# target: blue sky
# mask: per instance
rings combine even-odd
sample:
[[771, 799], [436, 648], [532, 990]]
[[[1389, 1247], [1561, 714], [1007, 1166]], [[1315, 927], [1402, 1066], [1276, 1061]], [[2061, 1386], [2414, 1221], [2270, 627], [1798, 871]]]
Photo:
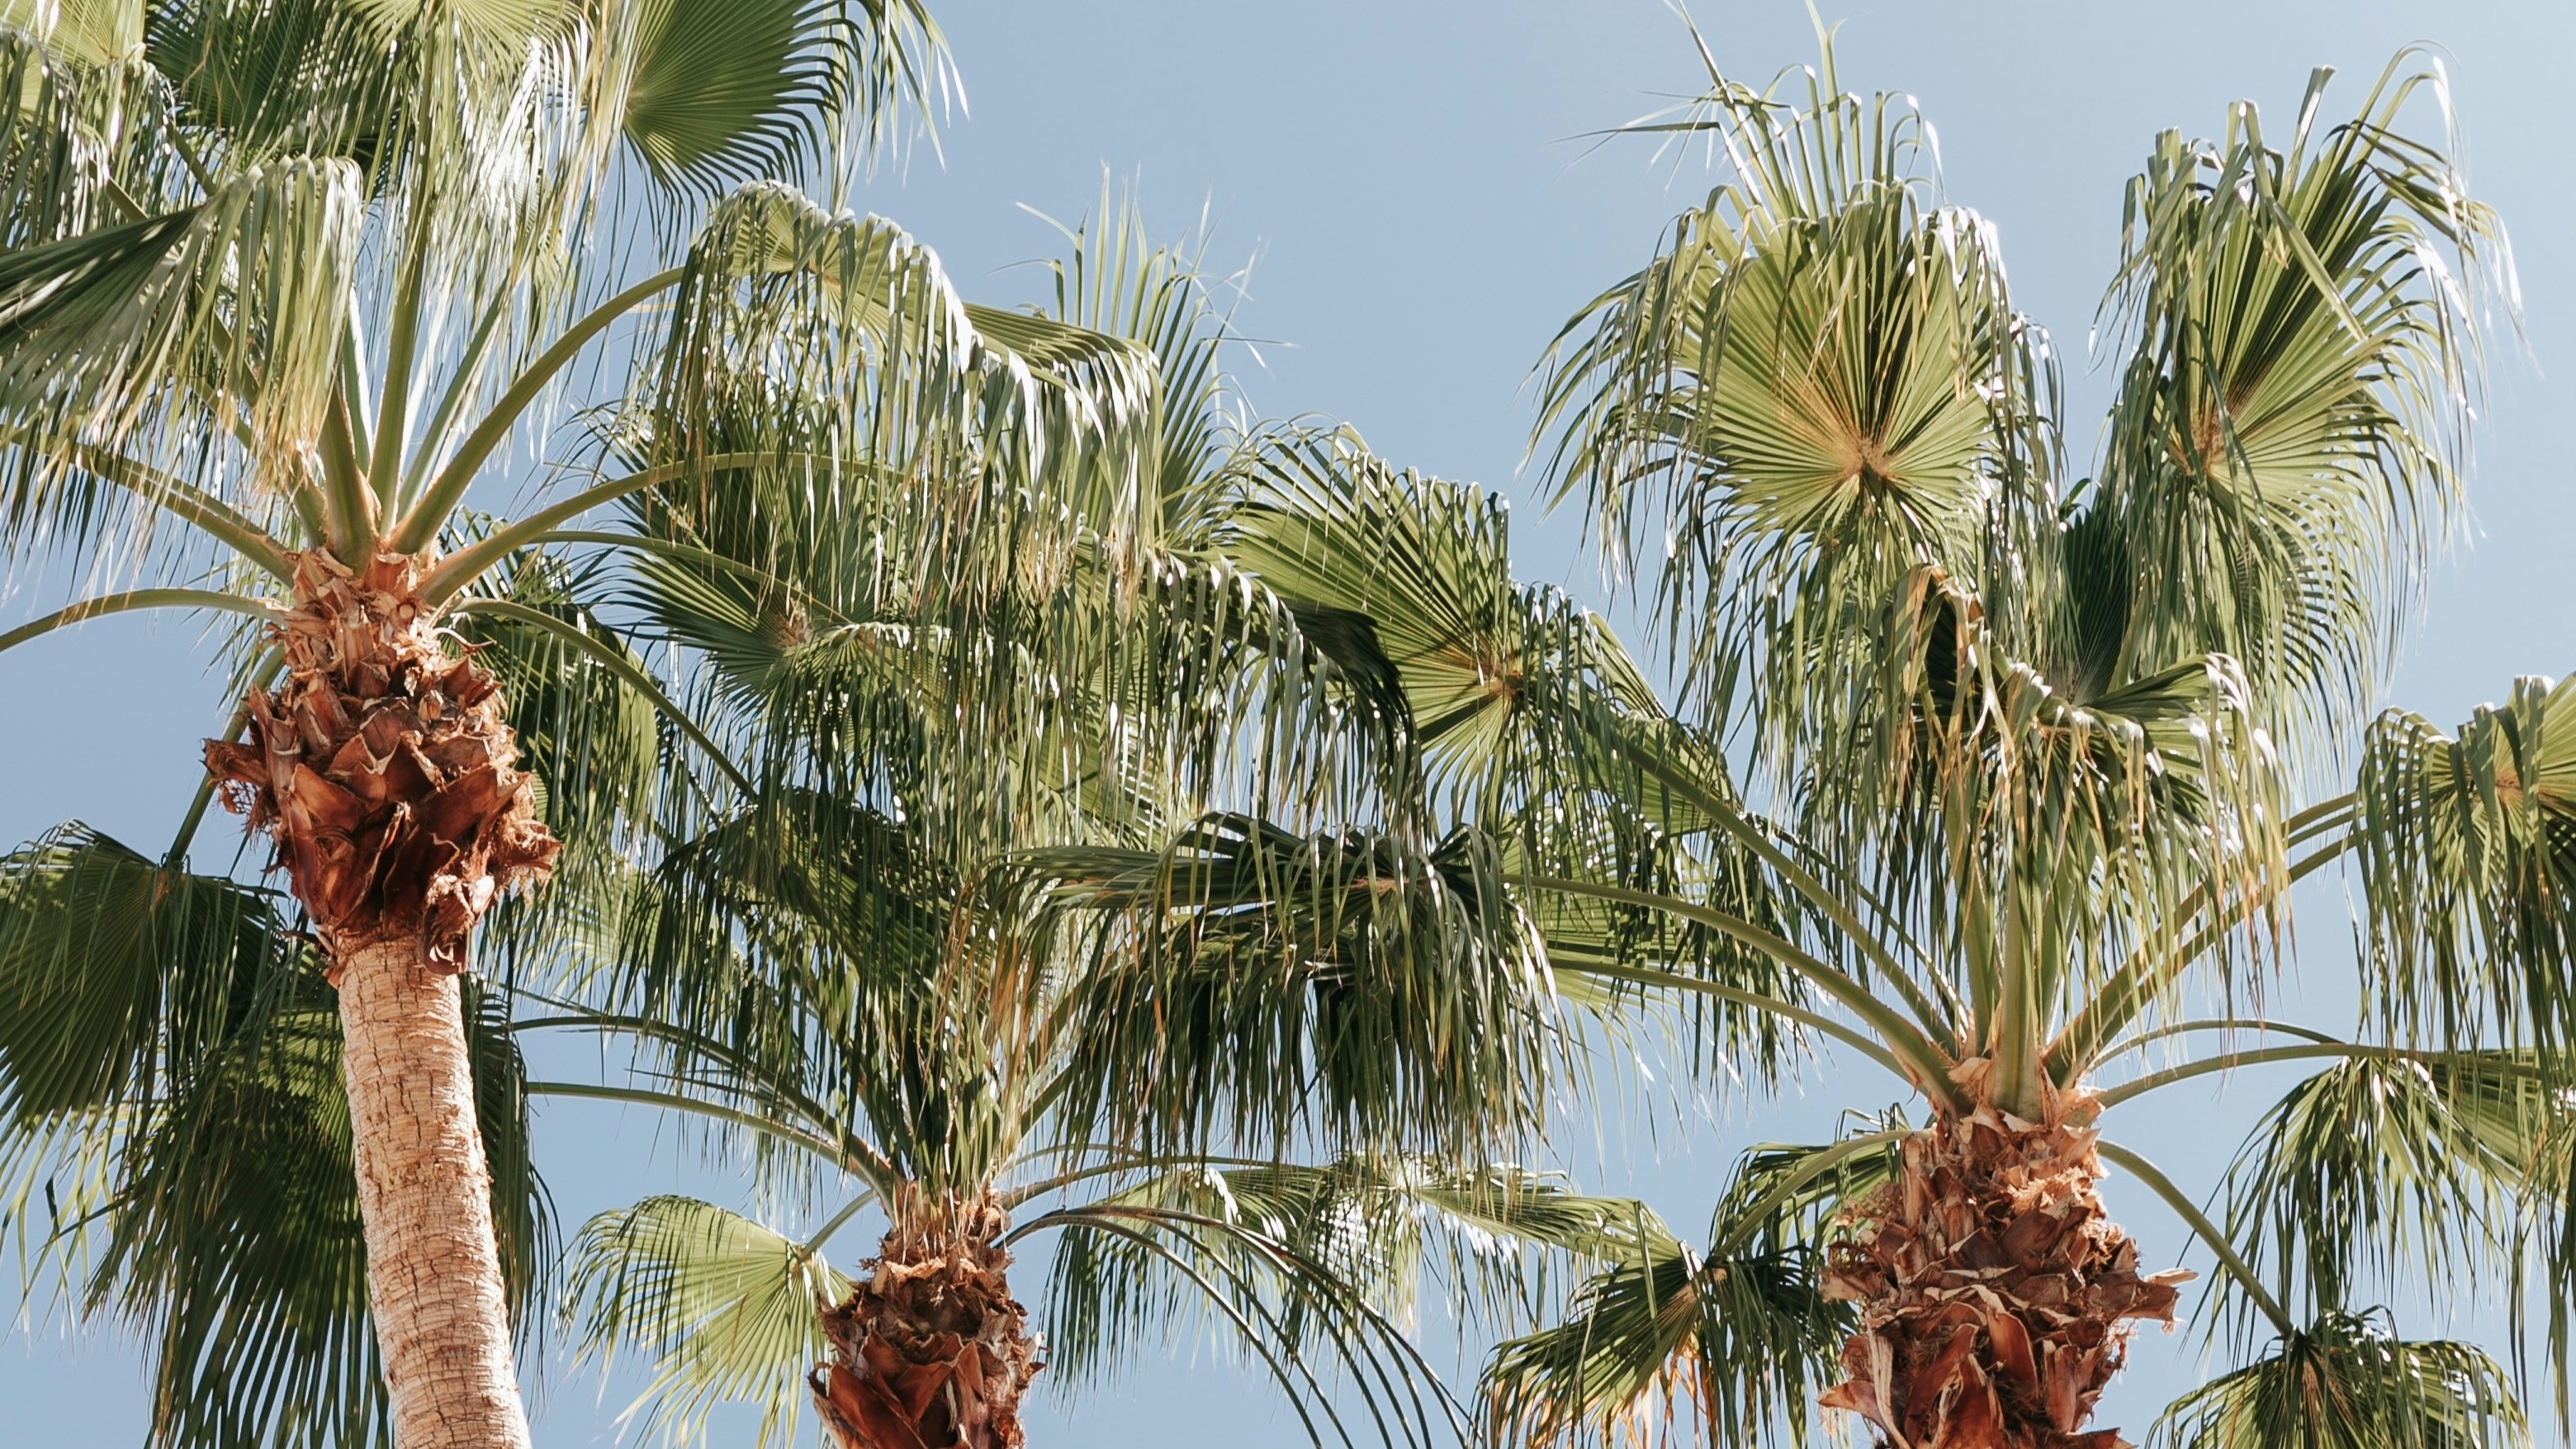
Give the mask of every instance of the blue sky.
[[[1167, 236], [1209, 219], [1213, 263], [1250, 266], [1240, 325], [1266, 345], [1233, 360], [1263, 412], [1342, 417], [1395, 461], [1513, 494], [1522, 572], [1601, 597], [1574, 513], [1546, 514], [1519, 470], [1529, 426], [1528, 368], [1571, 311], [1647, 258], [1664, 223], [1709, 184], [1698, 160], [1657, 162], [1643, 141], [1587, 139], [1696, 86], [1701, 72], [1681, 24], [1659, 0], [1092, 1], [1079, 5], [953, 1], [942, 8], [970, 105], [943, 128], [941, 153], [880, 174], [857, 200], [933, 245], [971, 296], [1004, 303], [1032, 296], [1040, 278], [1011, 264], [1053, 252], [1055, 235], [1022, 207], [1073, 221], [1099, 197], [1104, 172], [1139, 184], [1153, 223]], [[2576, 413], [2553, 370], [2576, 363], [2576, 124], [2563, 98], [2576, 6], [2347, 0], [2173, 0], [2153, 5], [2057, 0], [1922, 0], [1835, 6], [1845, 84], [1914, 93], [1938, 128], [1948, 195], [1998, 223], [2019, 302], [2056, 332], [2073, 387], [2070, 441], [2087, 443], [2108, 385], [2084, 366], [2086, 330], [2115, 254], [2121, 187], [2161, 128], [2216, 132], [2232, 99], [2251, 98], [2284, 130], [2311, 66], [2340, 68], [2328, 112], [2347, 112], [2398, 46], [2420, 39], [2446, 47], [2476, 191], [2503, 212], [2519, 252], [2529, 356], [2500, 345], [2472, 493], [2477, 527], [2441, 568], [2390, 697], [2447, 723], [2503, 693], [2514, 674], [2576, 669], [2576, 616], [2563, 559], [2576, 535], [2576, 496], [2551, 419]], [[0, 837], [16, 842], [75, 815], [131, 839], [158, 839], [183, 807], [221, 692], [189, 623], [98, 622], [0, 658]], [[1844, 1102], [1829, 1063], [1787, 1104], [1632, 1095], [1556, 1146], [1587, 1187], [1642, 1193], [1687, 1234], [1702, 1223], [1725, 1165], [1749, 1142], [1815, 1131]], [[1259, 1382], [1205, 1350], [1182, 1352], [1106, 1396], [1040, 1406], [1031, 1438], [1042, 1445], [1291, 1444], [1298, 1438]], [[144, 1415], [137, 1353], [111, 1336], [74, 1337], [40, 1314], [0, 1344], [0, 1438], [15, 1443], [138, 1444]], [[540, 1146], [566, 1224], [653, 1190], [733, 1199], [738, 1179], [641, 1122], [589, 1107], [547, 1109]], [[2275, 1084], [2247, 1076], [2201, 1097], [2173, 1094], [2126, 1134], [2195, 1190], [2213, 1182]], [[1745, 80], [1814, 59], [1814, 35], [1797, 0], [1699, 4], [1694, 11], [1720, 63]], [[2201, 1374], [2198, 1338], [2143, 1337], [2102, 1418], [2140, 1435], [2158, 1405]], [[2285, 988], [2331, 1018], [2347, 1000], [2348, 934], [2338, 896], [2303, 901], [2304, 968]], [[542, 1397], [538, 1441], [551, 1447], [611, 1442], [619, 1390], [560, 1375]], [[2110, 1200], [2159, 1257], [2182, 1246], [2159, 1209], [2115, 1180]], [[0, 600], [0, 624], [47, 607], [41, 581]], [[2469, 1303], [2454, 1330], [2492, 1335], [2501, 1309]]]

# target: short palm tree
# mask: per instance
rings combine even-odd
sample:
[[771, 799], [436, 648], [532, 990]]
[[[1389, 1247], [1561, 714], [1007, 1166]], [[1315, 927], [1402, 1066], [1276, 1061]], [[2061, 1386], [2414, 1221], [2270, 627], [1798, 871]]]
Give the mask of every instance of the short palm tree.
[[[2576, 684], [2528, 678], [2453, 736], [2406, 712], [2368, 713], [2419, 572], [2458, 506], [2485, 299], [2510, 278], [2500, 227], [2409, 115], [2448, 109], [2440, 72], [2402, 55], [2352, 120], [2329, 124], [2323, 71], [2284, 138], [2241, 103], [2217, 143], [2164, 134], [2126, 196], [2122, 263], [2106, 304], [2119, 380], [2095, 476], [2071, 476], [2046, 336], [2012, 307], [1993, 229], [1937, 193], [1924, 123], [1900, 97], [1844, 95], [1827, 63], [1762, 93], [1724, 79], [1674, 128], [1723, 157], [1726, 181], [1674, 224], [1651, 264], [1582, 311], [1543, 369], [1559, 484], [1586, 495], [1614, 562], [1653, 569], [1653, 618], [1679, 670], [1677, 714], [1567, 693], [1582, 788], [1507, 821], [1558, 980], [1614, 982], [1692, 1002], [1700, 1048], [1757, 1082], [1811, 1044], [1888, 1074], [1853, 1105], [1907, 1099], [1827, 1144], [1751, 1152], [1696, 1249], [1655, 1226], [1578, 1293], [1563, 1324], [1502, 1346], [1483, 1385], [1496, 1431], [1537, 1441], [1644, 1434], [1658, 1413], [1696, 1411], [1728, 1442], [1844, 1410], [1881, 1445], [2101, 1449], [2124, 1441], [2088, 1421], [2136, 1322], [2172, 1322], [2184, 1273], [2152, 1271], [2095, 1192], [2114, 1167], [2167, 1203], [2217, 1263], [2208, 1310], [2250, 1357], [2174, 1406], [2161, 1431], [2175, 1446], [2504, 1444], [2525, 1436], [2511, 1376], [2471, 1345], [2405, 1339], [2374, 1294], [2446, 1289], [2544, 1302], [2563, 1376], [2576, 1258], [2563, 1231], [2576, 1139], [2568, 1102], [2576, 997]], [[2246, 1145], [2215, 1221], [2150, 1161], [2114, 1143], [2121, 1108], [2204, 1074], [2281, 1061], [2314, 1063]], [[2361, 927], [2358, 1022], [2298, 1020], [2279, 986], [2293, 883], [2333, 865], [2352, 872]]]
[[[907, 476], [845, 469], [827, 491], [799, 481], [636, 495], [625, 512], [645, 555], [633, 595], [647, 635], [680, 654], [711, 729], [737, 742], [759, 786], [727, 810], [682, 809], [555, 1013], [520, 1027], [606, 1033], [635, 1047], [641, 1078], [529, 1087], [664, 1107], [750, 1145], [773, 1190], [839, 1177], [855, 1194], [801, 1241], [707, 1201], [654, 1197], [584, 1228], [572, 1277], [588, 1345], [652, 1356], [651, 1414], [678, 1439], [694, 1438], [719, 1399], [761, 1400], [765, 1439], [790, 1435], [805, 1398], [844, 1449], [1018, 1445], [1022, 1399], [1042, 1365], [1081, 1377], [1160, 1335], [1193, 1299], [1270, 1368], [1315, 1436], [1409, 1438], [1460, 1425], [1402, 1332], [1428, 1243], [1447, 1242], [1466, 1282], [1499, 1289], [1512, 1277], [1496, 1238], [1571, 1244], [1620, 1234], [1607, 1209], [1491, 1158], [1540, 1123], [1563, 1043], [1537, 940], [1478, 837], [1436, 838], [1408, 707], [1244, 567], [1298, 554], [1331, 499], [1289, 486], [1306, 463], [1345, 483], [1356, 454], [1327, 436], [1241, 427], [1214, 359], [1225, 332], [1187, 258], [1152, 248], [1104, 202], [1099, 228], [1079, 234], [1046, 318], [1147, 346], [1158, 356], [1152, 432], [1135, 471], [1065, 502], [1082, 526], [1052, 555], [1005, 538], [988, 574], [925, 577], [924, 560], [962, 554], [957, 521], [911, 505]], [[774, 296], [679, 323], [716, 337], [706, 356], [762, 365], [665, 377], [634, 420], [659, 445], [679, 444], [701, 415], [708, 451], [806, 451], [852, 406], [792, 300]], [[1062, 1234], [1044, 1303], [1058, 1330], [1042, 1351], [1007, 1274], [1016, 1244]], [[821, 1256], [825, 1239], [869, 1209], [884, 1222], [875, 1256], [847, 1278]], [[1338, 1411], [1317, 1348], [1339, 1361], [1359, 1412]], [[1009, 474], [1016, 460], [967, 449], [946, 467]]]
[[[109, 589], [0, 636], [1, 648], [110, 611], [179, 607], [251, 620], [229, 644], [243, 701], [177, 841], [158, 861], [74, 828], [11, 857], [4, 932], [12, 1033], [0, 1080], [23, 1200], [53, 1164], [85, 1162], [109, 1240], [94, 1291], [163, 1324], [161, 1437], [227, 1443], [284, 1431], [369, 1436], [368, 1314], [399, 1446], [525, 1444], [493, 1215], [495, 1146], [512, 1058], [495, 1037], [482, 1076], [459, 985], [473, 931], [502, 897], [609, 845], [658, 774], [653, 710], [692, 728], [574, 595], [582, 512], [657, 485], [713, 486], [756, 469], [917, 471], [970, 437], [1033, 459], [1022, 485], [1106, 467], [1152, 365], [1138, 349], [961, 303], [928, 253], [887, 224], [830, 216], [777, 185], [752, 185], [713, 207], [685, 263], [630, 282], [629, 260], [743, 178], [799, 168], [834, 179], [886, 133], [898, 98], [938, 81], [937, 33], [911, 0], [618, 6], [82, 3], [0, 9], [0, 60], [20, 101], [0, 127], [0, 542], [17, 562], [51, 551]], [[905, 426], [809, 456], [682, 454], [647, 437], [547, 432], [545, 400], [654, 304], [703, 317], [708, 298], [780, 283], [832, 295], [852, 353], [838, 380]], [[220, 1143], [266, 1101], [301, 1104], [298, 1170], [336, 1172], [331, 1083], [343, 1079], [365, 1275], [302, 1299], [261, 1293], [294, 1277], [291, 1252], [255, 1272], [217, 1226], [345, 1228], [339, 1182], [245, 1182]], [[187, 847], [216, 793], [270, 838], [299, 908], [184, 871]], [[559, 447], [538, 502], [509, 520], [467, 514], [466, 497], [521, 444]], [[975, 519], [980, 501], [921, 493], [924, 508]], [[511, 702], [541, 726], [523, 759]]]

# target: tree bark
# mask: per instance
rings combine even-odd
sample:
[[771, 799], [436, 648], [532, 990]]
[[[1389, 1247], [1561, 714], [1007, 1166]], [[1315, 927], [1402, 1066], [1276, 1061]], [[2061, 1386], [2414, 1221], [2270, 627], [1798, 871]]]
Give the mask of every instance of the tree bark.
[[480, 1135], [457, 976], [430, 969], [420, 940], [396, 939], [348, 949], [338, 963], [348, 1093], [374, 1325], [390, 1394], [394, 1442], [403, 1449], [524, 1449], [531, 1443], [512, 1359], [506, 1291], [493, 1229], [490, 1177]]
[[516, 748], [496, 682], [467, 655], [451, 655], [417, 589], [429, 559], [382, 553], [355, 570], [319, 549], [298, 556], [292, 610], [270, 631], [287, 667], [278, 689], [251, 697], [244, 742], [207, 741], [206, 762], [227, 803], [268, 835], [323, 948], [327, 974], [340, 993], [347, 1080], [374, 1321], [399, 1449], [524, 1449], [530, 1441], [513, 1369], [506, 1291], [500, 1268], [456, 974], [465, 968], [472, 929], [502, 894], [545, 877], [559, 844], [535, 817], [532, 782], [515, 768]]
[[2135, 1243], [2105, 1217], [2095, 1187], [2103, 1175], [2092, 1131], [2065, 1118], [2090, 1106], [2077, 1094], [2052, 1105], [2055, 1121], [2031, 1124], [1984, 1105], [1965, 1115], [1944, 1114], [1904, 1143], [1898, 1179], [1856, 1207], [1852, 1237], [1831, 1246], [1822, 1286], [1828, 1297], [1858, 1303], [1862, 1320], [1840, 1356], [1847, 1379], [1823, 1395], [1821, 1405], [1862, 1415], [1880, 1445], [1928, 1449], [2119, 1449], [2127, 1443], [2115, 1429], [2085, 1429], [2100, 1394], [2122, 1365], [2134, 1321], [2170, 1322], [2186, 1271], [2139, 1275]]
[[825, 1310], [822, 1321], [835, 1357], [814, 1369], [808, 1380], [819, 1413], [840, 1449], [1020, 1449], [1024, 1437], [1017, 1410], [1033, 1377], [1043, 1368], [1039, 1344], [1027, 1329], [1025, 1308], [1010, 1296], [1006, 1274], [1010, 1255], [995, 1243], [1007, 1224], [1001, 1210], [989, 1204], [973, 1204], [959, 1214], [938, 1214], [941, 1227], [927, 1232], [898, 1228], [889, 1235], [844, 1304]]

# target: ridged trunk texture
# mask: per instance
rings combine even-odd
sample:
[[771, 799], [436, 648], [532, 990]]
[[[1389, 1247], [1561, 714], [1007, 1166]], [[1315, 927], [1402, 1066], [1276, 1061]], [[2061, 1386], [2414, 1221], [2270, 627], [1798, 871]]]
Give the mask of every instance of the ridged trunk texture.
[[1011, 1297], [1007, 1282], [1008, 1252], [994, 1243], [1006, 1223], [998, 1208], [970, 1208], [961, 1230], [931, 1234], [890, 1233], [846, 1303], [824, 1311], [823, 1322], [834, 1359], [813, 1369], [809, 1382], [819, 1413], [842, 1449], [1015, 1449], [1024, 1442], [1018, 1407], [1042, 1363], [1022, 1305]]
[[403, 1449], [524, 1449], [531, 1443], [515, 1374], [506, 1295], [491, 1215], [489, 1173], [480, 1138], [457, 977], [428, 966], [416, 938], [353, 949], [343, 960], [339, 991], [359, 1198], [366, 1242], [371, 1309], [390, 1394], [395, 1443]]
[[1848, 1379], [1822, 1396], [1823, 1406], [1859, 1413], [1872, 1425], [1879, 1444], [1896, 1449], [2114, 1449], [2127, 1443], [2116, 1430], [2084, 1429], [2101, 1392], [2121, 1366], [2135, 1320], [2171, 1323], [2182, 1271], [2140, 1276], [2135, 1243], [2105, 1217], [2095, 1188], [2103, 1174], [2090, 1129], [2064, 1122], [2030, 1124], [1983, 1105], [1965, 1116], [1944, 1114], [1904, 1143], [1899, 1178], [1855, 1208], [1853, 1236], [1832, 1246], [1822, 1287], [1829, 1297], [1859, 1304], [1862, 1320], [1840, 1356]]
[[229, 804], [268, 834], [323, 947], [328, 975], [340, 993], [347, 1081], [373, 1314], [399, 1449], [523, 1449], [530, 1441], [517, 1385], [458, 985], [472, 928], [503, 892], [543, 877], [559, 845], [534, 817], [531, 782], [514, 768], [515, 747], [494, 682], [466, 656], [451, 657], [416, 592], [424, 560], [386, 554], [356, 573], [318, 550], [298, 560], [295, 609], [272, 629], [287, 669], [276, 691], [251, 696], [245, 743], [208, 742], [207, 765]]

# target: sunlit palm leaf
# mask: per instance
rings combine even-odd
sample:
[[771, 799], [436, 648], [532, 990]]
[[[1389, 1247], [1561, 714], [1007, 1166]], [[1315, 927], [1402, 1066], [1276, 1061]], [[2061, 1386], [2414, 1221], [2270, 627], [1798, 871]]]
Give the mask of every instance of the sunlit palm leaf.
[[1631, 707], [1652, 708], [1652, 690], [1601, 620], [1554, 590], [1519, 585], [1511, 578], [1507, 503], [1487, 493], [1396, 469], [1369, 454], [1354, 434], [1285, 434], [1262, 440], [1234, 464], [1244, 497], [1226, 513], [1212, 545], [1287, 602], [1308, 642], [1328, 655], [1367, 702], [1392, 714], [1400, 752], [1418, 752], [1457, 810], [1510, 810], [1547, 795], [1550, 783], [1570, 780], [1575, 742], [1563, 735], [1588, 691]]
[[[204, 471], [206, 424], [243, 429], [279, 459], [309, 454], [337, 379], [338, 348], [357, 255], [362, 208], [357, 175], [346, 163], [295, 159], [247, 172], [187, 209], [11, 253], [0, 267], [0, 422], [16, 446], [0, 485], [7, 541], [21, 548], [52, 530], [84, 544], [113, 522], [130, 530], [150, 519], [90, 481], [98, 453]], [[271, 478], [250, 483], [283, 488], [290, 480]]]
[[166, 82], [135, 56], [131, 28], [141, 21], [141, 7], [112, 3], [41, 6], [23, 2], [0, 9], [0, 81], [18, 102], [0, 118], [0, 238], [12, 251], [70, 237], [106, 223], [140, 219], [124, 210], [129, 203], [152, 213], [172, 203], [180, 166], [165, 149], [171, 97]]
[[817, 1309], [846, 1299], [851, 1286], [818, 1252], [738, 1215], [693, 1199], [664, 1196], [598, 1216], [585, 1225], [573, 1250], [570, 1290], [581, 1327], [580, 1351], [608, 1365], [624, 1345], [646, 1354], [654, 1377], [626, 1414], [674, 1445], [702, 1440], [707, 1417], [721, 1402], [746, 1401], [761, 1405], [760, 1446], [792, 1443], [798, 1428], [808, 1367], [827, 1354]]
[[1824, 1301], [1816, 1285], [1811, 1257], [1795, 1253], [1751, 1253], [1710, 1261], [1667, 1237], [1598, 1273], [1578, 1292], [1561, 1323], [1498, 1346], [1480, 1384], [1491, 1432], [1504, 1443], [1644, 1444], [1673, 1429], [1677, 1420], [1695, 1419], [1728, 1442], [1781, 1427], [1802, 1443], [1808, 1401], [1824, 1379], [1844, 1330], [1844, 1315]]
[[2090, 502], [2085, 527], [2103, 530], [2097, 564], [2134, 583], [2118, 633], [2117, 676], [2148, 675], [2187, 655], [2221, 651], [2244, 661], [2266, 720], [2318, 745], [2339, 742], [2373, 692], [2414, 581], [2455, 505], [2471, 387], [2478, 367], [2479, 290], [2505, 262], [2500, 224], [2467, 194], [2448, 154], [2398, 129], [2409, 96], [2428, 86], [2449, 115], [2440, 67], [2401, 54], [2353, 121], [2322, 128], [2317, 104], [2330, 72], [2315, 73], [2286, 153], [2269, 147], [2252, 106], [2237, 107], [2223, 143], [2190, 143], [2168, 131], [2128, 196], [2123, 270], [2106, 307], [2133, 335], [2106, 456], [2103, 493]]

